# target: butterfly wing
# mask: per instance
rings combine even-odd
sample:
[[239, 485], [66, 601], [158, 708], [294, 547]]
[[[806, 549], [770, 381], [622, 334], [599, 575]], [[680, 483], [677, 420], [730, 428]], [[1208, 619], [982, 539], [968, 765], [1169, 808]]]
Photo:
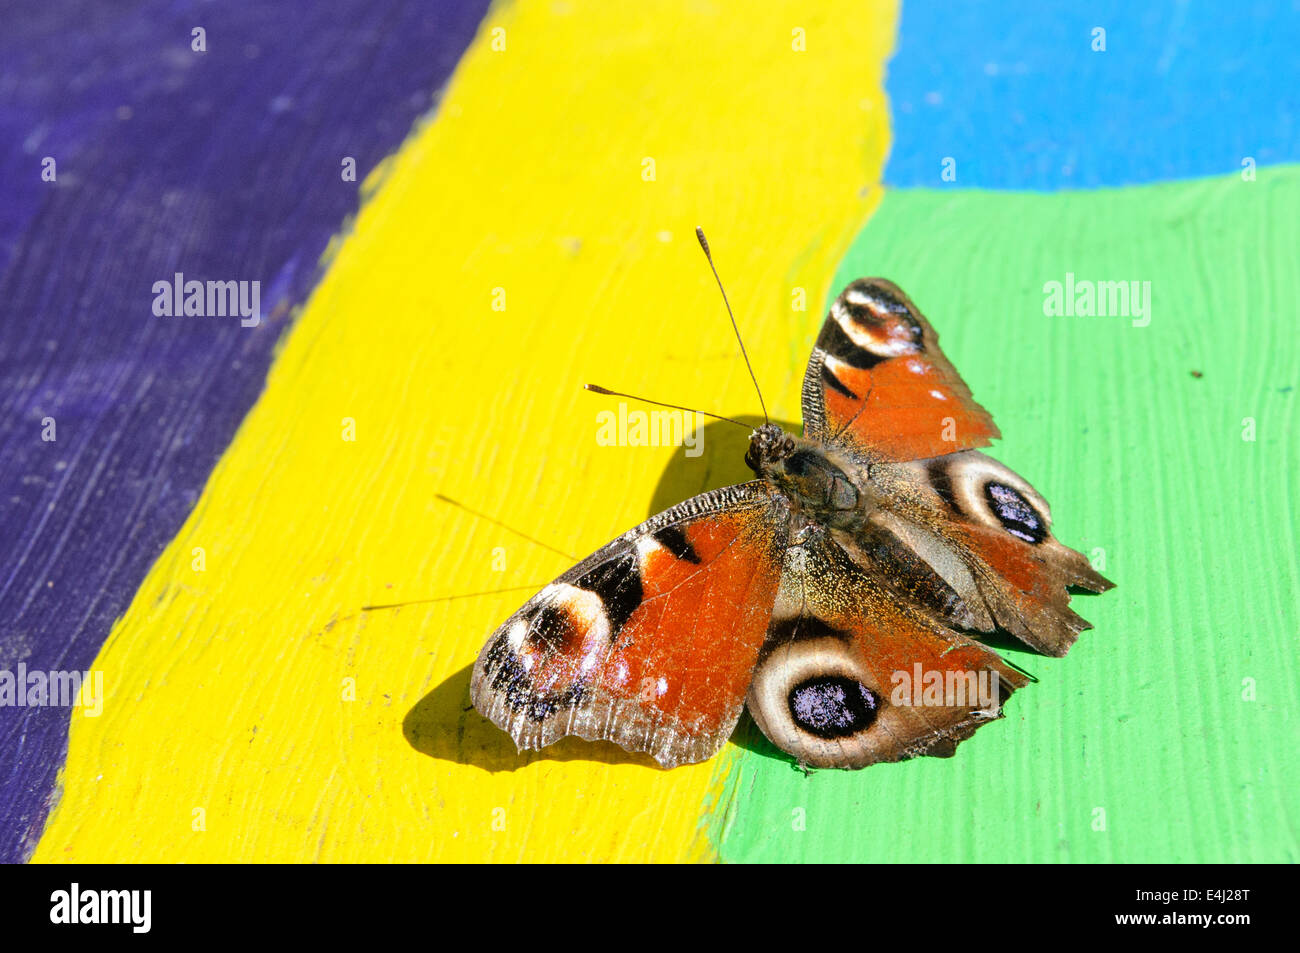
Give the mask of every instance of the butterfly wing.
[[1051, 656], [1063, 656], [1089, 623], [1069, 608], [1069, 586], [1100, 593], [1115, 585], [1096, 571], [1082, 554], [1058, 541], [1051, 532], [1051, 513], [1048, 503], [1024, 478], [996, 460], [978, 451], [966, 451], [935, 458], [873, 467], [871, 479], [889, 488], [894, 507], [874, 513], [856, 541], [900, 594], [906, 592], [948, 625], [981, 633], [1004, 629], [1035, 649]]
[[746, 701], [752, 716], [770, 740], [808, 766], [858, 768], [882, 761], [898, 761], [921, 755], [948, 756], [981, 725], [1001, 717], [1001, 702], [1029, 680], [984, 646], [933, 621], [898, 599], [876, 574], [857, 564], [828, 531], [818, 530], [788, 550], [772, 620]]
[[567, 735], [610, 740], [630, 750], [648, 752], [666, 767], [708, 759], [724, 744], [736, 724], [768, 623], [779, 580], [788, 513], [763, 481], [708, 492], [672, 508], [619, 537], [550, 584], [512, 616], [489, 638], [474, 667], [470, 697], [480, 712], [512, 736], [521, 750], [540, 748]]
[[909, 297], [896, 285], [882, 278], [854, 280], [834, 301], [817, 340], [805, 374], [802, 396], [805, 437], [833, 446], [845, 447], [867, 460], [906, 461], [985, 446], [1001, 435], [988, 412], [973, 400], [970, 390], [939, 347], [937, 334]]
[[896, 505], [874, 512], [856, 547], [868, 565], [874, 561], [898, 599], [919, 600], [946, 626], [984, 633], [1003, 628], [1041, 652], [1061, 657], [1089, 624], [1068, 608], [1070, 585], [1100, 593], [1113, 586], [1079, 553], [1059, 543], [1050, 533], [1050, 510], [1045, 500], [1021, 476], [976, 450], [1001, 434], [939, 347], [937, 334], [908, 296], [890, 281], [874, 278], [854, 281], [834, 301], [805, 373], [803, 396], [805, 435], [844, 452], [854, 466], [870, 466], [871, 478]]

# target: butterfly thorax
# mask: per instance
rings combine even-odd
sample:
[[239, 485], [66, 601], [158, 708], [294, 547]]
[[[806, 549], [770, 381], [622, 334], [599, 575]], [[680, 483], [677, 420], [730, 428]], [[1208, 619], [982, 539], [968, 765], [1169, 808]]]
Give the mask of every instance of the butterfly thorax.
[[836, 463], [821, 445], [788, 434], [775, 424], [768, 423], [755, 430], [745, 459], [750, 468], [790, 502], [791, 509], [811, 522], [824, 526], [845, 529], [860, 525], [866, 514], [867, 499], [840, 465]]

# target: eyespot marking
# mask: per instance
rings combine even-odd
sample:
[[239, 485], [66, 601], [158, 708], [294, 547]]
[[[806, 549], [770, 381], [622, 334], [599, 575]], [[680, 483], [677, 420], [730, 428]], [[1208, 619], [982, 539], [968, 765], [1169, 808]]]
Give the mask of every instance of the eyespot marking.
[[1050, 507], [1037, 491], [1020, 476], [994, 459], [976, 451], [965, 451], [917, 463], [923, 470], [926, 480], [945, 505], [962, 517], [1008, 533], [1030, 544], [1040, 544], [1050, 537], [1051, 516]]
[[1009, 486], [990, 480], [984, 487], [984, 493], [990, 509], [1009, 533], [1032, 544], [1040, 543], [1047, 537], [1047, 530], [1037, 512], [1019, 492]]
[[541, 607], [529, 625], [525, 642], [531, 648], [548, 651], [560, 652], [581, 639], [581, 633], [576, 620], [566, 605], [547, 604]]
[[[844, 329], [842, 317], [836, 320], [827, 322], [817, 342], [817, 346], [851, 367], [859, 369], [868, 369], [887, 359], [884, 355], [875, 353], [867, 346], [853, 339]], [[870, 341], [871, 339], [858, 331], [859, 338]]]
[[832, 739], [851, 736], [869, 728], [877, 716], [878, 700], [866, 686], [854, 679], [842, 676], [823, 675], [807, 679], [792, 688], [787, 699], [792, 720], [802, 729], [820, 738]]
[[580, 677], [562, 691], [536, 692], [530, 669], [522, 658], [513, 651], [506, 635], [501, 635], [491, 646], [484, 661], [484, 672], [488, 677], [490, 690], [501, 694], [507, 707], [513, 712], [520, 713], [530, 721], [541, 722], [561, 709], [574, 707], [582, 703], [586, 690], [586, 678]]
[[832, 305], [832, 315], [846, 336], [860, 348], [884, 358], [919, 352], [924, 349], [924, 329], [905, 304], [890, 291], [876, 283], [860, 280], [850, 285]]

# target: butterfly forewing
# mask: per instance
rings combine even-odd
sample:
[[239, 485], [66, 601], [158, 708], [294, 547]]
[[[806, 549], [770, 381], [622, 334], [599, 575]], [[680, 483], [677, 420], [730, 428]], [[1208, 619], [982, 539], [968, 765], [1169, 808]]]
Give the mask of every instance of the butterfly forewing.
[[521, 749], [538, 748], [567, 735], [612, 741], [630, 750], [648, 752], [666, 767], [711, 758], [729, 736], [739, 716], [752, 671], [772, 613], [788, 517], [765, 483], [757, 481], [704, 494], [666, 511], [619, 537], [545, 588], [491, 636], [475, 664], [470, 693], [477, 709], [512, 736]]
[[973, 400], [969, 388], [939, 348], [937, 333], [908, 296], [892, 282], [878, 278], [855, 280], [836, 298], [823, 325], [805, 373], [802, 396], [805, 438], [848, 448], [867, 460], [906, 461], [984, 446], [1001, 435], [988, 412]]

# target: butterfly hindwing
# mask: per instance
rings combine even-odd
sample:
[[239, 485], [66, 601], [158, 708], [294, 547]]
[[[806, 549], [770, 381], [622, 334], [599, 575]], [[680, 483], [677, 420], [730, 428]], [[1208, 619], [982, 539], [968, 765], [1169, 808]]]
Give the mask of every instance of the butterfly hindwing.
[[[870, 545], [872, 558], [896, 581], [905, 581], [906, 596], [953, 627], [980, 632], [1007, 631], [1036, 650], [1052, 656], [1063, 656], [1089, 623], [1069, 608], [1070, 586], [1101, 593], [1113, 587], [1082, 554], [1058, 541], [1052, 533], [1049, 504], [1024, 478], [996, 460], [978, 451], [966, 451], [930, 459], [874, 467], [873, 478], [889, 487], [895, 510], [873, 514], [857, 543], [875, 540], [877, 527], [889, 545]], [[910, 568], [913, 556], [925, 564], [923, 568]]]
[[802, 396], [805, 438], [836, 446], [843, 446], [868, 460], [906, 461], [985, 446], [1001, 435], [988, 412], [973, 400], [968, 387], [940, 349], [937, 334], [908, 296], [896, 285], [882, 278], [855, 279], [834, 301], [817, 340], [805, 374]]
[[1045, 655], [1063, 656], [1088, 623], [1068, 608], [1070, 586], [1101, 592], [1112, 587], [1081, 554], [1059, 543], [1050, 533], [1050, 511], [1045, 500], [1021, 476], [976, 450], [1001, 435], [987, 411], [974, 401], [967, 386], [939, 348], [937, 334], [911, 299], [890, 281], [876, 278], [855, 280], [835, 299], [815, 346], [804, 378], [803, 405], [806, 437], [842, 451], [855, 465], [866, 466], [893, 504], [872, 514], [860, 539], [852, 541], [866, 558], [879, 562], [877, 575], [893, 579], [895, 598], [918, 601], [946, 626], [981, 633], [1003, 628]]
[[948, 756], [981, 725], [1000, 717], [1002, 701], [1028, 679], [980, 644], [905, 608], [870, 567], [859, 566], [828, 531], [817, 530], [787, 552], [781, 587], [747, 702], [756, 723], [775, 744], [809, 766], [859, 768], [881, 761], [898, 761], [921, 755]]
[[475, 665], [471, 685], [472, 700], [478, 710], [512, 736], [521, 749], [539, 748], [567, 735], [614, 741], [629, 750], [648, 752], [666, 767], [708, 759], [726, 742], [738, 718], [776, 594], [787, 517], [764, 482], [756, 481], [697, 496], [655, 517], [611, 542], [541, 591], [490, 636]]

